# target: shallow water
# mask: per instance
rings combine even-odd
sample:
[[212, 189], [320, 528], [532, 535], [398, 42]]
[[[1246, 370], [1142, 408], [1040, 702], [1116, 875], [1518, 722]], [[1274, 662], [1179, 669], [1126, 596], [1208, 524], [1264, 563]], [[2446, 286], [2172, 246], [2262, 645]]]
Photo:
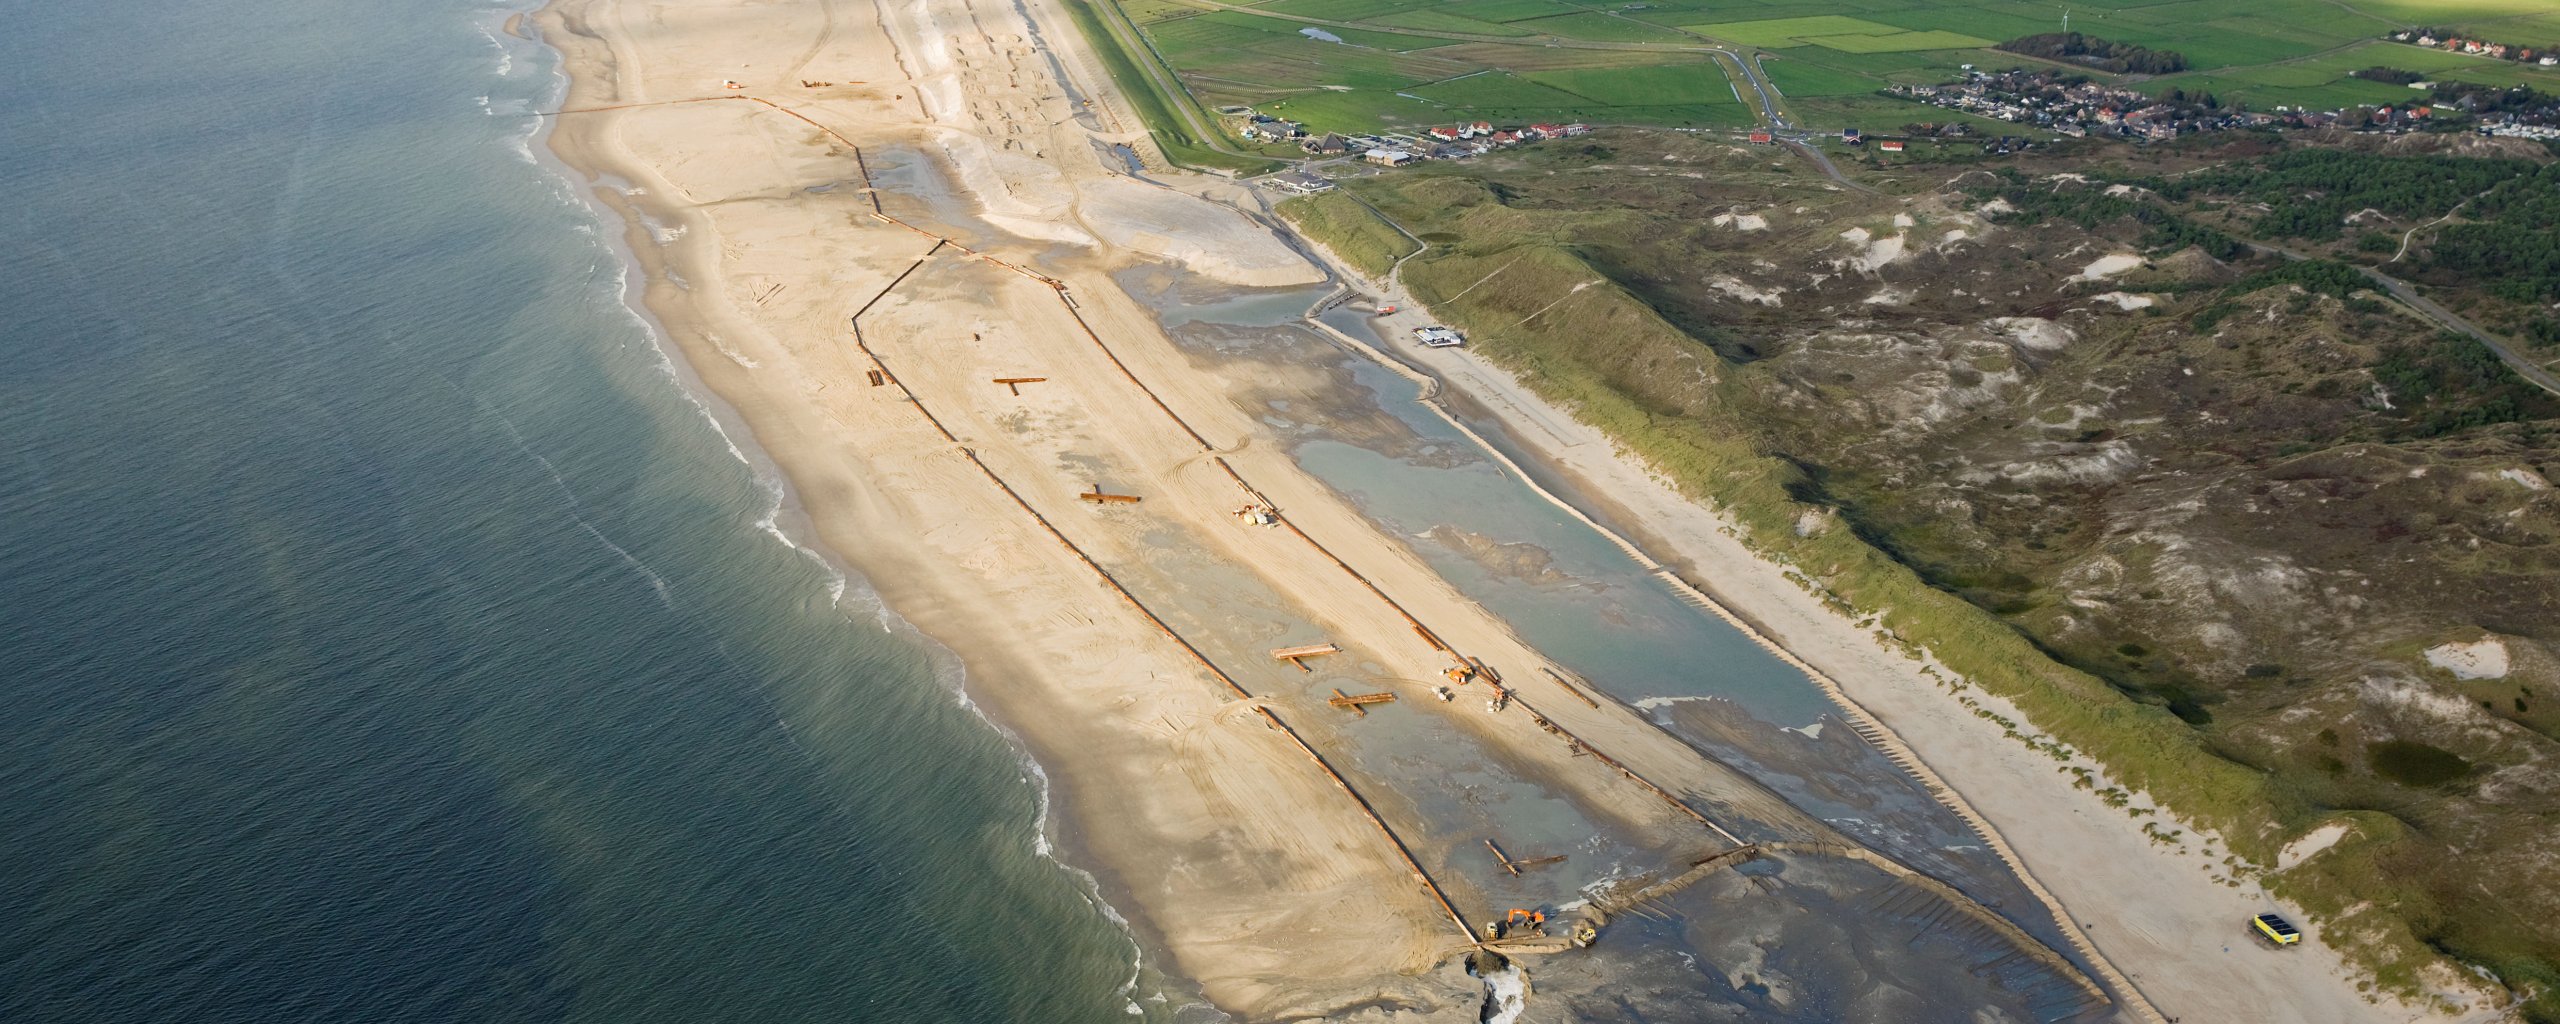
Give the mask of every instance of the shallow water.
[[[1607, 695], [1644, 710], [1669, 731], [1860, 841], [1962, 888], [2053, 944], [2055, 925], [1961, 821], [1842, 725], [1836, 707], [1812, 682], [1723, 621], [1687, 604], [1608, 540], [1545, 500], [1417, 400], [1413, 383], [1267, 311], [1293, 303], [1300, 314], [1321, 290], [1241, 295], [1187, 292], [1132, 277], [1184, 345], [1200, 356], [1332, 367], [1330, 390], [1271, 388], [1258, 397], [1299, 463], [1542, 651]], [[2077, 988], [2011, 957], [2006, 942], [1976, 927], [1949, 923], [1935, 898], [1897, 899], [1901, 884], [1860, 865], [1784, 856], [1752, 867], [1762, 877], [1747, 888], [1725, 877], [1674, 898], [1679, 922], [1635, 918], [1614, 926], [1594, 967], [1559, 958], [1558, 991], [1614, 992], [1643, 1013], [1707, 1019], [1870, 1020], [1948, 1019], [1979, 1009], [1998, 1019], [2050, 1019], [2088, 1008]], [[1491, 764], [1432, 775], [1419, 765], [1401, 769], [1425, 831], [1496, 825], [1523, 850], [1575, 854], [1554, 879], [1494, 880], [1489, 896], [1562, 906], [1555, 892], [1647, 867], [1641, 840], [1612, 834]], [[1410, 748], [1418, 725], [1384, 716], [1338, 737], [1369, 768], [1397, 777], [1400, 769], [1380, 751]], [[1344, 330], [1368, 330], [1365, 318], [1346, 312], [1326, 319]], [[1527, 694], [1541, 694], [1548, 681], [1513, 679]], [[1435, 761], [1453, 746], [1433, 736]], [[1482, 864], [1448, 864], [1481, 875]]]
[[[698, 1021], [1095, 1021], [1128, 1017], [1135, 950], [1079, 877], [1043, 856], [1036, 771], [959, 699], [953, 662], [879, 609], [866, 590], [788, 542], [782, 490], [694, 403], [625, 299], [619, 234], [538, 159], [533, 118], [559, 91], [551, 54], [498, 30], [511, 9], [457, 1], [208, 2], [182, 5], [28, 5], [0, 38], [0, 173], [13, 199], [0, 221], [0, 307], [10, 366], [0, 381], [0, 738], [0, 1020], [81, 1022]], [[1174, 1016], [1149, 979], [1133, 992], [1158, 1017]]]

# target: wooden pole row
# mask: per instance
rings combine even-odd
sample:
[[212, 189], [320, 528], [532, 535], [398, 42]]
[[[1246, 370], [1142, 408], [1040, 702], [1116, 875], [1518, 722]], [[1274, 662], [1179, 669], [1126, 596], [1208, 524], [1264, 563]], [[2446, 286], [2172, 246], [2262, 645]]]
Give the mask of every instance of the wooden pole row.
[[1598, 709], [1600, 705], [1572, 683], [1551, 668], [1542, 666], [1541, 670], [1569, 693], [1592, 709]]
[[1215, 447], [1178, 414], [1171, 409], [1157, 393], [1140, 379], [1086, 321], [1077, 305], [1069, 298], [1066, 284], [1053, 281], [1052, 286], [1065, 307], [1086, 335], [1116, 368], [1204, 451], [1214, 451]]
[[[964, 446], [959, 451], [1047, 533], [1101, 579], [1104, 584], [1235, 696], [1249, 700], [1255, 696], [1172, 628], [1026, 500], [972, 450]], [[1477, 941], [1465, 918], [1397, 832], [1383, 820], [1374, 807], [1328, 760], [1269, 707], [1256, 705], [1254, 711], [1302, 752], [1350, 799], [1387, 842], [1469, 943]], [[862, 335], [857, 315], [850, 321], [856, 346], [877, 366], [944, 439], [958, 444], [958, 440], [922, 401], [888, 366]], [[886, 289], [863, 307], [865, 311], [887, 294]], [[912, 265], [891, 287], [904, 280], [916, 268]]]

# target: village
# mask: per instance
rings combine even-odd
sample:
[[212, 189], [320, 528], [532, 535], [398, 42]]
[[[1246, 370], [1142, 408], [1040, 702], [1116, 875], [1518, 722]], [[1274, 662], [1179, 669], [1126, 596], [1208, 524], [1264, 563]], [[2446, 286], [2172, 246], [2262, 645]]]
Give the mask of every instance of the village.
[[[1256, 112], [1249, 107], [1229, 106], [1218, 111], [1232, 120], [1236, 133], [1247, 141], [1261, 143], [1294, 143], [1310, 157], [1356, 159], [1382, 167], [1401, 167], [1427, 160], [1465, 160], [1494, 150], [1589, 134], [1590, 126], [1579, 123], [1539, 123], [1518, 127], [1498, 127], [1486, 121], [1426, 128], [1418, 135], [1401, 132], [1312, 134], [1300, 123]], [[1294, 180], [1281, 186], [1292, 191], [1321, 191], [1323, 187], [1308, 187]], [[1323, 181], [1310, 175], [1298, 175], [1318, 183]]]
[[[2393, 134], [2451, 128], [2456, 121], [2482, 134], [2560, 141], [2560, 100], [2520, 87], [2506, 91], [2509, 100], [2483, 106], [2480, 93], [2501, 91], [2464, 83], [2410, 82], [2413, 102], [2322, 110], [2281, 106], [2262, 111], [2223, 103], [2212, 94], [2171, 88], [2161, 96], [2102, 83], [2082, 75], [2048, 68], [1982, 71], [1965, 64], [1961, 79], [1937, 85], [1891, 85], [1884, 94], [2068, 137], [2163, 142], [2184, 136], [2243, 130], [2335, 129]], [[1312, 134], [1303, 124], [1240, 106], [1220, 107], [1236, 136], [1260, 144], [1294, 144], [1315, 161], [1261, 180], [1282, 193], [1304, 195], [1330, 190], [1335, 184], [1312, 171], [1331, 163], [1356, 160], [1385, 169], [1437, 160], [1464, 160], [1502, 149], [1588, 134], [1593, 129], [1583, 123], [1541, 123], [1505, 128], [1483, 120], [1403, 132]], [[1984, 153], [2003, 156], [2037, 144], [2028, 134], [1984, 136], [1973, 124], [1960, 120], [1903, 125], [1892, 137], [1868, 137], [1855, 127], [1839, 131], [1840, 142], [1899, 154], [1911, 140], [1980, 139]], [[2464, 40], [2441, 41], [2420, 29], [2386, 37], [2418, 45], [2446, 46], [2504, 59], [2560, 65], [2560, 57], [2542, 51]], [[1755, 129], [1746, 136], [1751, 143], [1770, 146], [1780, 140], [1770, 129]]]
[[2424, 28], [2413, 28], [2391, 33], [2384, 37], [2391, 41], [2427, 48], [2549, 67], [2560, 66], [2560, 46], [2547, 46], [2538, 49], [2519, 45], [2462, 38], [2448, 31]]
[[2317, 111], [2279, 106], [2272, 111], [2253, 111], [2225, 106], [2211, 94], [2188, 94], [2173, 88], [2163, 97], [2103, 84], [2054, 70], [2015, 69], [1997, 72], [1968, 71], [1960, 81], [1939, 85], [1893, 86], [1888, 92], [1920, 102], [2038, 128], [2066, 136], [2165, 141], [2188, 135], [2237, 130], [2297, 128], [2338, 128], [2396, 133], [2420, 129], [2439, 114], [2432, 104], [2421, 102]]

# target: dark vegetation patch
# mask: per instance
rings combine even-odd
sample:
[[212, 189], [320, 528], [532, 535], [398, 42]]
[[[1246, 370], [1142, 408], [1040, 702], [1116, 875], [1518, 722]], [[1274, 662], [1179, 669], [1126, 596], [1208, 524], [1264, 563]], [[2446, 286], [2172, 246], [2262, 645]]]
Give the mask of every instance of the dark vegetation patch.
[[2377, 774], [2400, 784], [2415, 787], [2433, 787], [2454, 781], [2469, 774], [2472, 767], [2468, 761], [2450, 751], [2422, 742], [2402, 740], [2389, 740], [2368, 745], [2366, 751], [2368, 762]]
[[[2330, 239], [2272, 239], [2256, 226], [2299, 202], [2331, 202], [2310, 177], [2260, 191], [2247, 174], [2193, 193], [2161, 187], [2192, 153], [2131, 168], [2059, 163], [2088, 182], [2021, 170], [1967, 173], [1958, 187], [1902, 201], [1833, 192], [1751, 150], [1612, 132], [1605, 164], [1566, 150], [1347, 184], [1433, 246], [1407, 264], [1405, 282], [1501, 361], [1724, 509], [1830, 598], [1871, 612], [1963, 673], [2199, 820], [2226, 822], [2235, 849], [2255, 859], [2320, 815], [2357, 812], [2367, 847], [2322, 857], [2319, 877], [2268, 883], [2316, 908], [2381, 907], [2368, 949], [2388, 985], [2409, 984], [2426, 943], [2523, 979], [2560, 961], [2560, 940], [2532, 923], [2560, 913], [2560, 882], [2516, 881], [2549, 840], [2517, 821], [2560, 812], [2560, 801], [2486, 808], [2425, 754], [2392, 754], [2376, 740], [2431, 745], [2466, 764], [2491, 762], [2461, 731], [2379, 720], [2357, 698], [2362, 680], [2455, 626], [2560, 641], [2560, 506], [2498, 476], [2508, 466], [2560, 472], [2560, 406], [2519, 384], [2478, 345], [2445, 335], [2390, 303], [2362, 270], [2391, 256], [2364, 242], [2443, 215], [2430, 198]], [[2464, 688], [2466, 704], [2545, 730], [2560, 703], [2523, 694], [2520, 679]], [[1869, 274], [1843, 265], [1848, 228], [1913, 239], [1904, 258]], [[2056, 319], [2076, 335], [2060, 347], [2016, 345], [1993, 322], [2006, 316]], [[2542, 166], [2515, 158], [2496, 180], [2458, 175], [2441, 196], [2473, 183], [2521, 207], [2537, 197], [2497, 191]], [[2101, 283], [2075, 277], [2097, 255], [2132, 250], [2147, 262]], [[1799, 538], [1796, 517], [1809, 506], [1834, 511], [1845, 528]], [[2393, 275], [2418, 276], [2437, 243], [2423, 231]], [[1743, 232], [1711, 223], [1720, 212], [1765, 214], [1768, 231]], [[2153, 296], [2155, 307], [2127, 312], [2093, 298], [2110, 290]], [[1715, 281], [1785, 292], [1778, 306], [1738, 298]], [[2314, 257], [2298, 261], [2254, 250], [2241, 239], [2273, 240]], [[2003, 200], [1993, 231], [1951, 219]], [[2252, 143], [2244, 163], [2289, 155], [2283, 144]], [[2391, 868], [2402, 862], [2441, 865], [2426, 879]], [[1955, 245], [1929, 244], [1957, 225], [1972, 236]], [[2227, 163], [2173, 179], [2229, 174]]]
[[2134, 44], [2111, 41], [2075, 32], [2061, 32], [2026, 36], [1999, 44], [1998, 49], [2027, 56], [2077, 63], [2113, 73], [2168, 74], [2186, 70], [2189, 64], [2182, 54], [2172, 51], [2154, 50]]

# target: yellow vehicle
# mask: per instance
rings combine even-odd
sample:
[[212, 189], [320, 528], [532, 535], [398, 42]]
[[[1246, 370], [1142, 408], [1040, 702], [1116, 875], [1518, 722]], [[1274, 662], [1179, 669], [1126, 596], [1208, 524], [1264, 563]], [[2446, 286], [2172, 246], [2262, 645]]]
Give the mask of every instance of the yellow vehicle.
[[2251, 922], [2255, 932], [2278, 946], [2295, 944], [2301, 942], [2301, 933], [2292, 925], [2279, 915], [2269, 913], [2256, 915]]

